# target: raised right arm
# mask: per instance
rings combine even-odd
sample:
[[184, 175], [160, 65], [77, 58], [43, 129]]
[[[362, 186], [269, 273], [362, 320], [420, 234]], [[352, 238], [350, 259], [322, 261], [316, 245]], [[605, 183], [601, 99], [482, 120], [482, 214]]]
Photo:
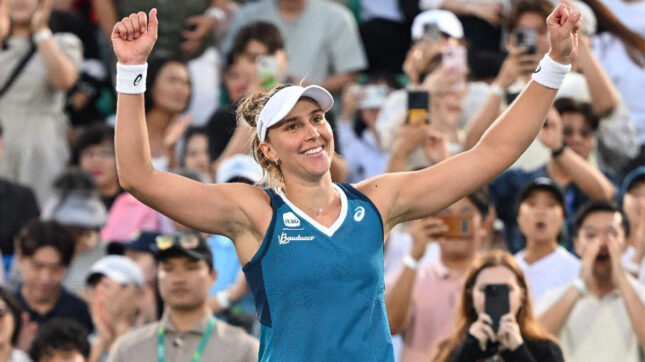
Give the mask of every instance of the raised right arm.
[[[261, 189], [243, 184], [205, 185], [174, 174], [158, 171], [152, 167], [145, 115], [143, 94], [130, 94], [118, 93], [115, 143], [118, 176], [121, 186], [142, 202], [186, 226], [206, 232], [222, 234], [233, 238], [251, 227], [252, 216], [248, 215], [244, 210], [262, 210], [267, 198]], [[132, 14], [127, 20], [117, 23], [113, 29], [112, 38], [114, 49], [120, 63], [127, 65], [144, 64], [156, 40], [158, 23], [155, 8], [150, 13], [150, 23], [148, 27], [145, 13]]]

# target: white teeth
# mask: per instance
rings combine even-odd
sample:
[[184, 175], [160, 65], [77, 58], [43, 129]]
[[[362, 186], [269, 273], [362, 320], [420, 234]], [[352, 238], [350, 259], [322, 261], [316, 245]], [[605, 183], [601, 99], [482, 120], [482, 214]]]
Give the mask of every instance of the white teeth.
[[322, 150], [322, 146], [319, 146], [319, 147], [312, 149], [309, 150], [304, 152], [304, 154], [309, 155], [323, 151]]

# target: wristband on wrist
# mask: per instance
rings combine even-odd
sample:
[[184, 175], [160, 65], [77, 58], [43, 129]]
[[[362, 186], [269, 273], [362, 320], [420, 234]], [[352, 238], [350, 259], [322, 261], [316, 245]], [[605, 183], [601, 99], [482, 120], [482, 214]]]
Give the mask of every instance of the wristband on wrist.
[[231, 306], [232, 302], [229, 290], [223, 290], [217, 293], [216, 293], [215, 297], [218, 303], [223, 310], [227, 309]]
[[555, 158], [559, 157], [566, 149], [567, 147], [566, 143], [563, 142], [561, 146], [557, 149], [553, 151], [552, 152], [552, 157]]
[[216, 19], [220, 22], [224, 21], [226, 18], [226, 13], [222, 9], [215, 7], [211, 7], [206, 10], [205, 15], [212, 17]]
[[575, 277], [577, 278], [573, 279], [572, 284], [579, 292], [581, 295], [582, 296], [586, 295], [588, 291], [587, 287], [585, 283], [580, 277]]
[[146, 90], [147, 63], [135, 65], [126, 65], [121, 63], [117, 63], [116, 90], [118, 93], [129, 94], [140, 94], [145, 92]]
[[532, 80], [548, 88], [555, 89], [555, 90], [559, 89], [566, 75], [570, 71], [572, 66], [559, 63], [554, 61], [547, 53], [542, 59], [532, 75]]
[[409, 268], [414, 271], [416, 271], [417, 270], [419, 266], [419, 262], [410, 255], [408, 254], [402, 259], [402, 263]]
[[492, 94], [493, 94], [499, 97], [503, 97], [504, 95], [505, 90], [498, 84], [496, 83], [492, 83], [489, 88]]
[[32, 41], [33, 39], [34, 43], [38, 44], [47, 39], [51, 38], [53, 35], [52, 31], [48, 28], [45, 28], [37, 32], [32, 36]]

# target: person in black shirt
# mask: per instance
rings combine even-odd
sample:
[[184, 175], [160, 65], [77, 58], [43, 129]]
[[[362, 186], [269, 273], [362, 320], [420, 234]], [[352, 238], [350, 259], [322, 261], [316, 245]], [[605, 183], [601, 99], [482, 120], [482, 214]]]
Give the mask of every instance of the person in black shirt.
[[54, 222], [45, 222], [38, 220], [32, 220], [21, 232], [16, 239], [16, 251], [18, 267], [22, 278], [22, 282], [15, 295], [22, 310], [28, 313], [28, 317], [19, 341], [19, 347], [27, 351], [40, 325], [56, 317], [66, 317], [77, 321], [89, 331], [93, 330], [93, 325], [85, 302], [62, 287], [62, 282], [74, 253], [74, 241], [65, 228]]
[[[465, 277], [464, 285], [457, 304], [457, 315], [453, 335], [450, 339], [440, 344], [432, 360], [436, 361], [465, 362], [499, 360], [509, 362], [513, 361], [532, 362], [559, 362], [564, 361], [561, 349], [553, 337], [541, 329], [534, 317], [526, 281], [521, 270], [511, 254], [500, 250], [494, 250], [481, 255], [473, 264]], [[497, 331], [493, 330], [491, 317], [485, 313], [485, 287], [493, 284], [503, 284], [508, 286], [509, 313], [500, 318]]]

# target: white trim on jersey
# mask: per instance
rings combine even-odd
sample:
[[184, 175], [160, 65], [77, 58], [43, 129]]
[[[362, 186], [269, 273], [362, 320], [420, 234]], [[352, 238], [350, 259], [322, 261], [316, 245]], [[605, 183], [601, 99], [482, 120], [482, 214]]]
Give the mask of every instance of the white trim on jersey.
[[347, 197], [343, 190], [338, 186], [339, 185], [334, 184], [333, 185], [339, 193], [341, 200], [341, 211], [337, 219], [330, 227], [326, 227], [316, 221], [292, 203], [288, 199], [280, 189], [275, 189], [276, 192], [282, 199], [297, 215], [305, 220], [321, 232], [329, 237], [332, 237], [334, 233], [338, 230], [345, 220], [347, 213], [348, 206]]

